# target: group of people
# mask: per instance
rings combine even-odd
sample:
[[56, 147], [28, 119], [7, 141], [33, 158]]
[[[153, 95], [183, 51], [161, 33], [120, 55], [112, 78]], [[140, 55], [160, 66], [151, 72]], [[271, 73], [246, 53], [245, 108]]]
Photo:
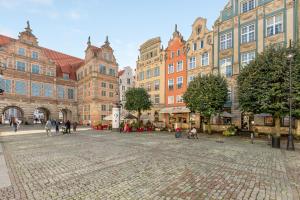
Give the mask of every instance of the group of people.
[[[59, 121], [52, 120], [54, 121], [48, 120], [46, 123], [45, 128], [47, 135], [47, 136], [51, 136], [51, 131], [52, 127], [55, 127], [55, 130], [56, 134], [59, 134], [59, 131], [61, 124]], [[67, 120], [62, 127], [62, 130], [63, 134], [68, 133], [70, 134], [71, 132], [71, 122], [68, 120]], [[76, 122], [74, 122], [73, 125], [73, 132], [76, 132], [77, 130], [78, 123]]]

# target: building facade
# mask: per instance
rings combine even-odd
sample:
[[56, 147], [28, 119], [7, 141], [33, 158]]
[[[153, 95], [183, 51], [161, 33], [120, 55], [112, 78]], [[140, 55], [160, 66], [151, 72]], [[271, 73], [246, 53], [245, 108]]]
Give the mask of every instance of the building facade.
[[177, 25], [175, 25], [175, 29], [172, 37], [168, 43], [165, 53], [165, 89], [166, 94], [165, 97], [165, 108], [161, 109], [160, 113], [164, 114], [164, 118], [165, 122], [168, 127], [176, 128], [181, 127], [188, 128], [189, 110], [186, 108], [182, 97], [187, 88], [187, 72], [186, 55], [187, 51], [186, 46], [186, 42], [181, 34], [177, 29]]
[[[251, 129], [251, 120], [258, 127], [271, 125], [272, 117], [267, 115], [257, 116], [250, 116], [246, 113], [241, 113], [238, 107], [237, 93], [237, 85], [236, 83], [238, 75], [245, 65], [249, 64], [251, 60], [255, 59], [256, 55], [264, 51], [269, 45], [280, 45], [287, 46], [290, 40], [297, 41], [299, 34], [299, 5], [298, 1], [288, 0], [230, 0], [221, 12], [221, 16], [217, 19], [214, 25], [214, 67], [222, 76], [226, 77], [229, 87], [229, 97], [226, 106], [231, 114], [231, 122], [243, 129]], [[283, 125], [285, 123], [283, 118]]]
[[[54, 119], [62, 121], [70, 120], [84, 122], [81, 106], [83, 102], [89, 110], [85, 110], [88, 114], [89, 119], [95, 121], [100, 119], [102, 113], [92, 113], [91, 110], [95, 109], [94, 101], [98, 95], [96, 81], [108, 79], [111, 84], [117, 85], [117, 65], [113, 56], [109, 62], [109, 65], [114, 71], [113, 75], [106, 75], [102, 77], [100, 74], [100, 68], [98, 64], [102, 62], [107, 63], [105, 59], [96, 57], [88, 47], [87, 52], [88, 56], [84, 59], [77, 58], [72, 56], [39, 46], [37, 39], [32, 32], [28, 21], [27, 26], [24, 31], [20, 33], [18, 39], [11, 38], [0, 34], [0, 56], [1, 70], [3, 74], [1, 82], [1, 86], [5, 92], [0, 98], [0, 103], [1, 123], [8, 123], [12, 118], [16, 118], [26, 123], [31, 124], [37, 121], [45, 121], [48, 119]], [[106, 42], [102, 49], [108, 55], [112, 55], [112, 50]], [[99, 103], [106, 102], [108, 104], [116, 102], [117, 97], [112, 97], [108, 96], [109, 99], [104, 100]], [[81, 71], [90, 70], [82, 75]], [[93, 76], [92, 71], [99, 72]], [[88, 93], [92, 96], [82, 96]]]
[[160, 109], [164, 108], [165, 102], [165, 53], [161, 44], [161, 39], [158, 37], [149, 40], [142, 44], [139, 49], [140, 53], [139, 57], [137, 61], [136, 76], [137, 80], [136, 85], [137, 87], [141, 87], [146, 89], [150, 95], [153, 106], [151, 110], [143, 113], [142, 118], [145, 121], [149, 120], [152, 121], [161, 121], [162, 117], [159, 114]]
[[131, 88], [134, 88], [135, 84], [134, 71], [130, 66], [126, 66], [128, 67], [124, 67], [124, 69], [120, 71], [119, 71], [118, 75], [119, 79], [119, 83], [120, 99], [122, 105], [124, 108], [125, 102], [126, 104], [126, 99], [125, 95], [127, 90]]

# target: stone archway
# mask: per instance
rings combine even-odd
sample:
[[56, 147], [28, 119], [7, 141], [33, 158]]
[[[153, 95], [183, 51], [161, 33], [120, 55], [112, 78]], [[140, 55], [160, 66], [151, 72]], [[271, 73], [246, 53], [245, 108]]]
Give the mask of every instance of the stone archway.
[[2, 120], [2, 124], [10, 124], [11, 120], [21, 120], [23, 123], [24, 119], [24, 112], [20, 107], [14, 106], [8, 106], [3, 109], [2, 117], [1, 122]]
[[72, 118], [72, 111], [68, 109], [61, 109], [60, 112], [59, 117], [60, 121], [65, 122], [68, 120], [70, 120], [71, 122]]
[[49, 110], [47, 108], [41, 107], [39, 107], [35, 109], [33, 115], [33, 123], [36, 124], [42, 124], [46, 123], [46, 121], [50, 119], [51, 114]]

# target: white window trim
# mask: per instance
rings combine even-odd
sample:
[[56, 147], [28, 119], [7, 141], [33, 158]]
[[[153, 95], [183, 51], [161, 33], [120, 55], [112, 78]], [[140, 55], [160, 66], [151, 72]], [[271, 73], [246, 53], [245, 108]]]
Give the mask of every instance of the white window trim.
[[[245, 44], [247, 43], [256, 41], [256, 27], [254, 23], [250, 23], [250, 24], [245, 25], [241, 27], [241, 44]], [[250, 34], [253, 33], [254, 33], [254, 37], [253, 40], [250, 41]], [[250, 26], [254, 26], [254, 30], [253, 31], [249, 31], [250, 27]], [[247, 29], [246, 33], [244, 33], [243, 34], [242, 29], [245, 28]], [[246, 41], [243, 42], [243, 36], [246, 35]]]
[[[205, 67], [206, 66], [208, 66], [210, 62], [209, 59], [209, 53], [208, 52], [204, 52], [201, 56], [201, 66]], [[203, 55], [204, 55], [207, 54], [207, 64], [205, 65], [203, 63]]]

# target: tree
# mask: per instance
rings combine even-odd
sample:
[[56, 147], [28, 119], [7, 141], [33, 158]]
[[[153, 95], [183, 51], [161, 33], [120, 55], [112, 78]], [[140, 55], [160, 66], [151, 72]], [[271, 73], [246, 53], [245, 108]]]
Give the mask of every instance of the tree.
[[132, 88], [126, 91], [128, 92], [125, 93], [126, 101], [125, 105], [125, 109], [129, 111], [136, 111], [138, 114], [138, 125], [140, 122], [141, 112], [145, 110], [149, 110], [151, 108], [152, 104], [150, 100], [150, 96], [144, 88]]
[[239, 105], [243, 112], [250, 112], [255, 114], [266, 113], [271, 114], [275, 120], [275, 127], [273, 131], [277, 136], [280, 136], [280, 117], [286, 116], [289, 112], [289, 61], [287, 58], [288, 53], [292, 52], [295, 56], [292, 62], [292, 80], [293, 85], [292, 87], [293, 91], [292, 95], [293, 103], [293, 116], [300, 117], [300, 82], [299, 84], [300, 72], [299, 66], [300, 60], [299, 47], [296, 46], [289, 49], [281, 47], [271, 46], [262, 53], [257, 55], [256, 59], [244, 68], [239, 75], [237, 80]]
[[183, 96], [183, 99], [187, 106], [191, 111], [198, 112], [206, 118], [208, 122], [208, 133], [211, 134], [211, 128], [210, 121], [212, 116], [222, 110], [224, 105], [226, 102], [228, 95], [228, 88], [226, 80], [222, 76], [209, 75], [203, 77], [199, 76], [195, 78], [192, 82], [191, 81], [187, 90]]

